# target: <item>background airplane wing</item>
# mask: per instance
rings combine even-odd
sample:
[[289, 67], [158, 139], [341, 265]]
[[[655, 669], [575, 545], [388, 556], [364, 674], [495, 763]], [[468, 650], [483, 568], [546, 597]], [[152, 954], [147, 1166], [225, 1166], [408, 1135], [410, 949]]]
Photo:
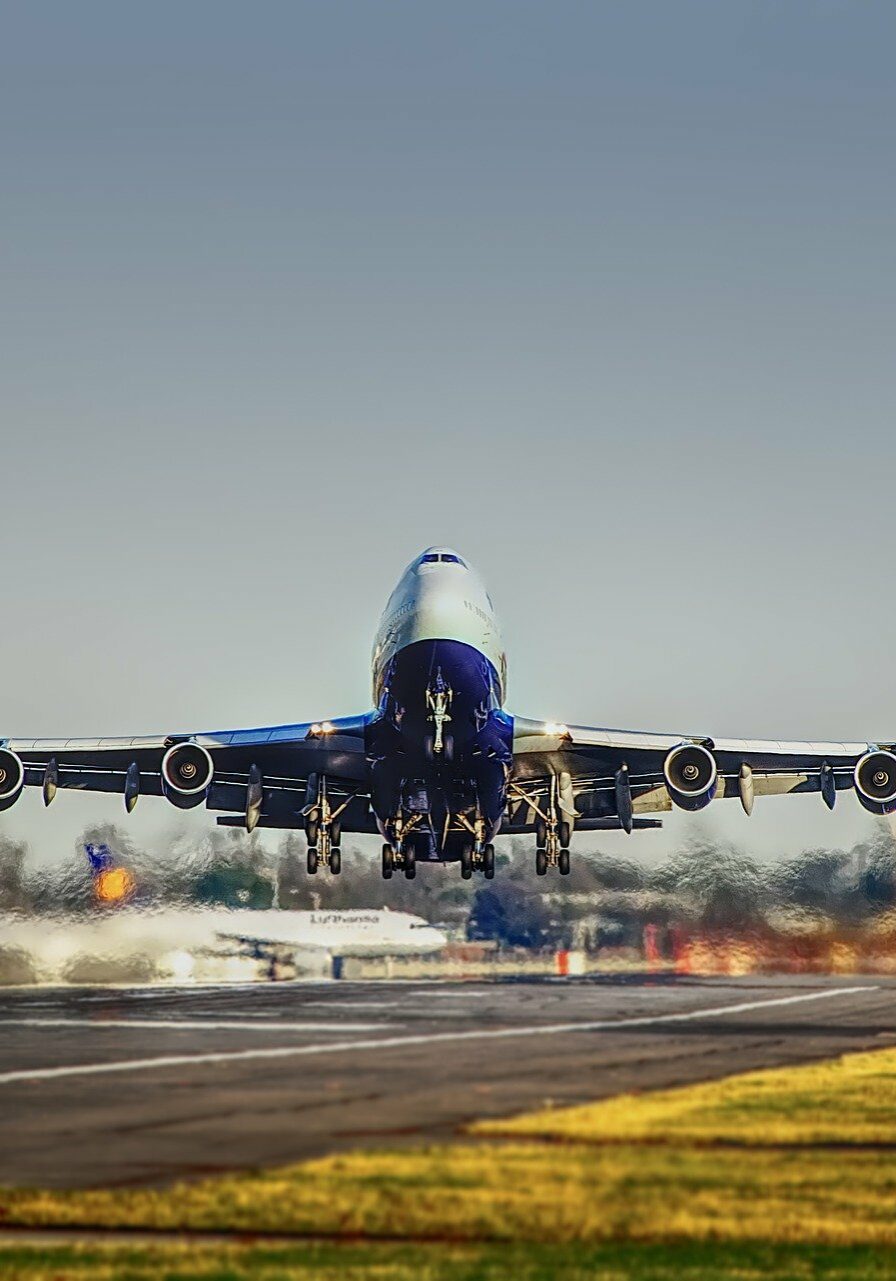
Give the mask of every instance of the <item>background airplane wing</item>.
[[309, 787], [325, 774], [332, 802], [346, 807], [339, 818], [345, 831], [376, 831], [369, 809], [366, 781], [365, 732], [368, 715], [335, 720], [241, 730], [131, 738], [0, 740], [0, 808], [9, 807], [25, 786], [41, 787], [48, 805], [60, 788], [121, 794], [130, 810], [140, 795], [164, 795], [182, 809], [204, 803], [210, 809], [225, 812], [224, 824], [242, 825], [250, 814], [249, 826], [294, 827], [301, 824], [301, 811], [308, 801]]
[[579, 828], [641, 826], [638, 816], [669, 810], [674, 803], [687, 810], [698, 810], [716, 797], [738, 797], [748, 814], [757, 795], [818, 792], [831, 809], [838, 790], [855, 789], [860, 802], [871, 812], [882, 814], [896, 811], [896, 756], [891, 745], [878, 746], [861, 743], [721, 739], [548, 724], [516, 717], [514, 721], [514, 765], [511, 786], [511, 824], [501, 830], [521, 831], [535, 825], [539, 810], [555, 796], [558, 809]]

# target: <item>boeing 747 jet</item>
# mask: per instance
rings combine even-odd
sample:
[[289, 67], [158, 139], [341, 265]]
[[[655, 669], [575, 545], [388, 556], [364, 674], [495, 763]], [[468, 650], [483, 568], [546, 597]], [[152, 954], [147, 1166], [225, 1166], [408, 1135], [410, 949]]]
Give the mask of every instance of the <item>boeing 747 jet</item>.
[[838, 790], [853, 789], [863, 808], [878, 815], [896, 812], [896, 756], [893, 744], [743, 740], [688, 734], [663, 734], [563, 725], [516, 716], [505, 709], [506, 659], [493, 603], [478, 573], [454, 550], [434, 546], [413, 559], [389, 599], [375, 637], [372, 660], [373, 709], [353, 717], [254, 729], [97, 739], [0, 739], [0, 809], [11, 807], [26, 786], [40, 787], [47, 805], [61, 788], [122, 794], [128, 813], [142, 795], [162, 796], [180, 809], [203, 805], [218, 813], [217, 824], [305, 830], [308, 872], [340, 873], [342, 833], [381, 833], [383, 877], [399, 872], [412, 879], [420, 862], [457, 862], [464, 880], [476, 871], [493, 878], [497, 835], [532, 834], [536, 872], [568, 874], [574, 832], [659, 827], [656, 815], [675, 806], [695, 812], [717, 798], [737, 797], [748, 815], [757, 795], [816, 792], [833, 809]]

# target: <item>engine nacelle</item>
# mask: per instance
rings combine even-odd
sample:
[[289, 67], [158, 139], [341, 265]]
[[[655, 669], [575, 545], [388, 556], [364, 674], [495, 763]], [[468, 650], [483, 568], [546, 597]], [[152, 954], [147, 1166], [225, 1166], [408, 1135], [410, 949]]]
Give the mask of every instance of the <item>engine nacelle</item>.
[[14, 752], [7, 748], [0, 748], [0, 811], [10, 808], [18, 799], [23, 789], [24, 783], [24, 767], [22, 761]]
[[889, 751], [873, 749], [860, 758], [856, 765], [854, 773], [854, 785], [859, 801], [866, 810], [879, 815], [883, 815], [896, 812], [896, 755]]
[[214, 766], [211, 756], [203, 747], [193, 742], [181, 742], [170, 747], [163, 758], [161, 766], [162, 789], [166, 799], [177, 807], [183, 809], [191, 808], [203, 803], [213, 780]]
[[699, 744], [682, 744], [669, 752], [664, 762], [663, 770], [670, 798], [678, 807], [690, 811], [695, 811], [707, 806], [716, 794], [718, 777], [717, 765], [711, 751]]

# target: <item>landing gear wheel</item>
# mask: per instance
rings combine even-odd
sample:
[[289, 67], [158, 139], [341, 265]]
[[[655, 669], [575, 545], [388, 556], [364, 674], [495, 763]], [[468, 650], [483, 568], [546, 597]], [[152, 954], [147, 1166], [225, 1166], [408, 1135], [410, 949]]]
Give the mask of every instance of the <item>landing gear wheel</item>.
[[494, 878], [495, 870], [495, 853], [493, 844], [487, 844], [484, 849], [483, 854], [483, 871], [485, 879], [490, 880]]
[[307, 870], [309, 874], [313, 875], [317, 873], [319, 864], [318, 850], [316, 846], [309, 846], [307, 852]]
[[406, 879], [411, 880], [415, 878], [416, 874], [416, 855], [413, 847], [407, 847], [404, 852], [404, 868]]
[[460, 861], [462, 879], [469, 880], [472, 876], [472, 851], [470, 845], [465, 845], [462, 850]]
[[564, 876], [569, 875], [570, 871], [570, 853], [569, 849], [560, 849], [558, 857], [558, 867], [560, 874]]
[[330, 853], [329, 866], [330, 873], [333, 875], [339, 875], [341, 872], [341, 850], [337, 848], [332, 848]]
[[309, 846], [317, 846], [319, 831], [319, 819], [315, 818], [309, 818], [306, 822], [306, 833]]
[[449, 734], [444, 736], [443, 743], [443, 757], [445, 762], [449, 764], [453, 762], [454, 756], [454, 740], [453, 735]]
[[434, 756], [434, 739], [432, 735], [425, 735], [423, 742], [424, 757], [427, 763], [432, 763]]
[[536, 846], [541, 849], [545, 848], [547, 841], [547, 826], [545, 822], [542, 818], [537, 818], [535, 824]]
[[341, 822], [335, 820], [330, 823], [330, 840], [332, 846], [337, 847], [340, 845], [341, 831]]
[[536, 848], [536, 874], [539, 876], [545, 876], [547, 872], [547, 856], [545, 848]]
[[391, 845], [385, 844], [382, 848], [382, 877], [387, 880], [392, 878], [394, 863], [394, 857]]
[[559, 845], [563, 848], [569, 847], [571, 836], [571, 828], [569, 822], [562, 822], [557, 826]]

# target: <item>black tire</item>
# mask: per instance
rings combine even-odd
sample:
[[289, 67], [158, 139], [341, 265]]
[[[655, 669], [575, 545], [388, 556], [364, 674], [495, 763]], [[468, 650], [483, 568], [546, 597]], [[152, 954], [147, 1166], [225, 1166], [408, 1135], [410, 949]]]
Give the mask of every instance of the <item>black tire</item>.
[[308, 818], [306, 821], [306, 833], [309, 846], [316, 846], [318, 839], [320, 823], [318, 818]]
[[547, 854], [544, 848], [540, 847], [536, 849], [536, 874], [539, 876], [545, 876], [547, 873]]
[[331, 822], [330, 828], [331, 846], [340, 846], [341, 830], [341, 823], [338, 819]]
[[319, 864], [318, 850], [316, 846], [310, 845], [307, 851], [307, 870], [309, 874], [313, 875], [317, 873]]
[[382, 846], [382, 874], [384, 879], [391, 879], [393, 873], [394, 861], [392, 847], [388, 844]]
[[469, 879], [472, 874], [472, 849], [469, 844], [465, 844], [462, 849], [460, 859], [462, 879]]
[[339, 875], [341, 872], [341, 850], [338, 848], [331, 848], [329, 864], [329, 869], [332, 875]]
[[451, 764], [454, 759], [454, 740], [453, 735], [449, 734], [444, 736], [443, 743], [443, 757], [446, 763]]
[[539, 849], [545, 847], [547, 840], [547, 825], [543, 819], [538, 817], [535, 823], [536, 845]]
[[558, 857], [558, 867], [560, 875], [567, 876], [570, 872], [570, 853], [569, 849], [560, 849]]
[[558, 837], [560, 846], [564, 848], [569, 846], [571, 838], [571, 828], [569, 822], [561, 822], [558, 826]]
[[432, 763], [434, 758], [434, 739], [432, 735], [425, 735], [423, 742], [423, 747], [424, 757], [427, 763]]
[[416, 874], [416, 853], [413, 845], [406, 845], [404, 849], [404, 865], [405, 875], [407, 879], [414, 879]]
[[485, 879], [490, 880], [494, 878], [495, 872], [495, 852], [493, 844], [486, 844], [483, 855], [483, 870]]

